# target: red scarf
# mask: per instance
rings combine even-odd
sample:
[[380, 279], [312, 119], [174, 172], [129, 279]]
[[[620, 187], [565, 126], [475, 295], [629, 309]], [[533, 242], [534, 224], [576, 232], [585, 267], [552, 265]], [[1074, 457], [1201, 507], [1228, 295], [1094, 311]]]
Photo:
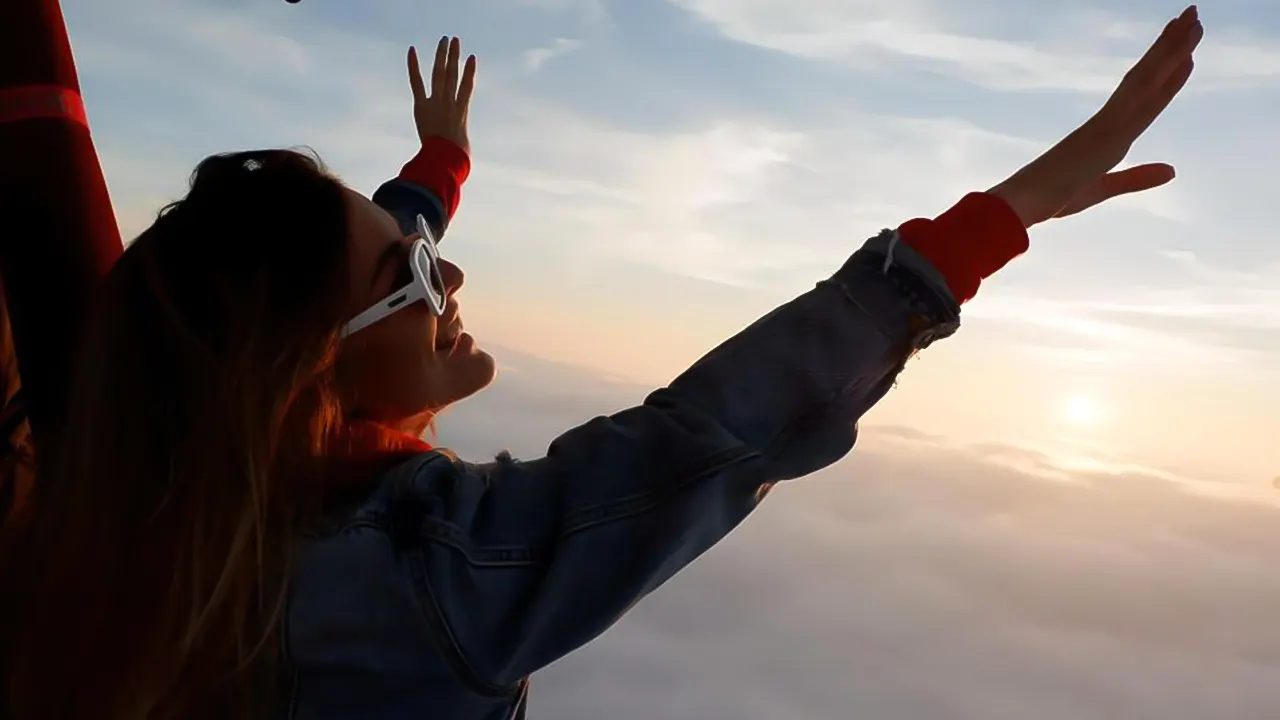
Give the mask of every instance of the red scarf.
[[335, 491], [349, 490], [375, 482], [395, 466], [416, 456], [433, 450], [432, 446], [418, 437], [369, 421], [354, 421], [344, 426], [340, 438], [330, 447], [328, 475]]

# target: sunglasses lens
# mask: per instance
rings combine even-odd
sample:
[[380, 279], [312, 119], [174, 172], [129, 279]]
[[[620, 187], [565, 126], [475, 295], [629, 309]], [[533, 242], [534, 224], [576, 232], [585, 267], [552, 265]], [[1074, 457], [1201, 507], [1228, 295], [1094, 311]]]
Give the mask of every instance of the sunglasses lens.
[[437, 311], [441, 311], [445, 304], [446, 290], [438, 264], [428, 249], [420, 244], [418, 251], [414, 255], [413, 261], [417, 264], [417, 268], [421, 277], [425, 279], [429, 301]]

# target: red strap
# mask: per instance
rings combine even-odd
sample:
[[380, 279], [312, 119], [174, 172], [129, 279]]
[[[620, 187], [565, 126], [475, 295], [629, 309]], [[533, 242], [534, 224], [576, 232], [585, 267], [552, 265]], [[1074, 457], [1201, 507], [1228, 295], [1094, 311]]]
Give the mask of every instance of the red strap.
[[50, 85], [32, 85], [4, 89], [0, 89], [0, 123], [16, 122], [37, 119], [69, 119], [88, 128], [88, 123], [83, 100], [77, 92], [62, 87]]

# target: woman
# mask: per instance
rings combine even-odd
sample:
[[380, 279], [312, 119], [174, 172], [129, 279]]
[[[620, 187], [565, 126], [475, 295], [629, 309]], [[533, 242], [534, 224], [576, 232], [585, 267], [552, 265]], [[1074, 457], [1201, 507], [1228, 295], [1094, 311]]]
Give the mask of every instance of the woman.
[[[464, 463], [417, 440], [436, 412], [489, 384], [494, 363], [462, 329], [457, 299], [463, 272], [435, 255], [433, 243], [456, 200], [456, 183], [431, 194], [415, 160], [371, 201], [343, 186], [306, 157], [278, 150], [211, 157], [196, 170], [189, 193], [132, 244], [109, 275], [78, 378], [69, 434], [55, 470], [38, 485], [30, 547], [6, 580], [24, 620], [9, 643], [11, 714], [17, 720], [227, 717], [352, 718], [506, 718], [523, 716], [529, 674], [596, 637], [637, 601], [732, 530], [776, 481], [804, 476], [844, 456], [854, 444], [857, 418], [885, 394], [910, 355], [957, 329], [959, 305], [974, 295], [980, 282], [1027, 247], [1025, 227], [1171, 180], [1171, 167], [1156, 164], [1108, 174], [1187, 80], [1202, 29], [1193, 8], [1171, 23], [1099, 113], [1047, 153], [987, 193], [972, 193], [935, 220], [915, 219], [864, 244], [833, 276], [722, 344], [641, 405], [569, 430], [534, 462]], [[460, 75], [457, 40], [439, 45], [429, 98], [409, 56], [416, 117], [424, 145], [453, 150], [453, 181], [466, 178], [466, 114], [476, 69], [472, 58]]]

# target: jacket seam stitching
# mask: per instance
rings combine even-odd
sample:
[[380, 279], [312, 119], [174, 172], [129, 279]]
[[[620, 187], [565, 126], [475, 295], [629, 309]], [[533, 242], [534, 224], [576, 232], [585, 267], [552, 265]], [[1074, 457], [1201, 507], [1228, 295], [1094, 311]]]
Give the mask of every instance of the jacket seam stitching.
[[[555, 543], [589, 529], [647, 512], [678, 495], [691, 485], [731, 466], [761, 456], [758, 452], [745, 450], [740, 447], [716, 453], [699, 464], [707, 466], [691, 472], [686, 479], [661, 492], [646, 492], [601, 506], [603, 508], [627, 506], [623, 511], [604, 511], [605, 517], [569, 526], [557, 536]], [[468, 659], [449, 622], [442, 612], [422, 556], [419, 552], [417, 558], [423, 588], [426, 594], [426, 603], [419, 602], [421, 612], [434, 615], [435, 622], [429, 617], [425, 617], [431, 637], [437, 637], [436, 626], [444, 634], [440, 641], [445, 644], [470, 677], [461, 678], [468, 686], [486, 696], [510, 697], [521, 688], [521, 681], [505, 687], [485, 682]], [[532, 559], [521, 562], [493, 563], [478, 562], [464, 545], [437, 536], [425, 535], [424, 543], [443, 545], [456, 551], [472, 566], [490, 567], [499, 566], [527, 566], [533, 564]], [[442, 526], [453, 531], [453, 526], [424, 518], [424, 525]], [[601, 512], [595, 509], [586, 512]]]
[[[648, 512], [676, 497], [692, 485], [735, 464], [759, 457], [761, 453], [737, 447], [711, 456], [698, 464], [703, 466], [688, 473], [685, 479], [661, 491], [648, 491], [572, 513], [551, 544], [557, 543], [581, 532]], [[526, 549], [519, 546], [476, 546], [456, 538], [464, 534], [455, 525], [427, 517], [423, 517], [423, 542], [447, 547], [456, 551], [473, 567], [499, 568], [504, 567], [525, 567], [536, 564], [540, 549]], [[525, 556], [520, 559], [497, 560], [477, 557], [504, 551], [518, 553]], [[583, 517], [587, 515], [600, 517]]]
[[[675, 483], [664, 490], [648, 491], [571, 514], [566, 520], [565, 527], [556, 538], [562, 540], [586, 530], [643, 514], [667, 502], [684, 492], [688, 487], [741, 462], [760, 457], [760, 453], [739, 446], [710, 456], [701, 463], [704, 467], [690, 471], [684, 480]], [[601, 516], [589, 519], [581, 517], [588, 514]]]
[[[428, 627], [428, 632], [437, 642], [446, 646], [438, 649], [453, 657], [457, 662], [453, 672], [466, 676], [458, 678], [467, 686], [478, 694], [485, 697], [512, 697], [521, 685], [519, 681], [511, 685], [503, 686], [484, 681], [468, 659], [447, 619], [441, 611], [432, 583], [421, 554], [415, 554], [427, 603], [418, 603]], [[441, 632], [445, 637], [438, 637]], [[466, 673], [459, 673], [459, 668]]]

